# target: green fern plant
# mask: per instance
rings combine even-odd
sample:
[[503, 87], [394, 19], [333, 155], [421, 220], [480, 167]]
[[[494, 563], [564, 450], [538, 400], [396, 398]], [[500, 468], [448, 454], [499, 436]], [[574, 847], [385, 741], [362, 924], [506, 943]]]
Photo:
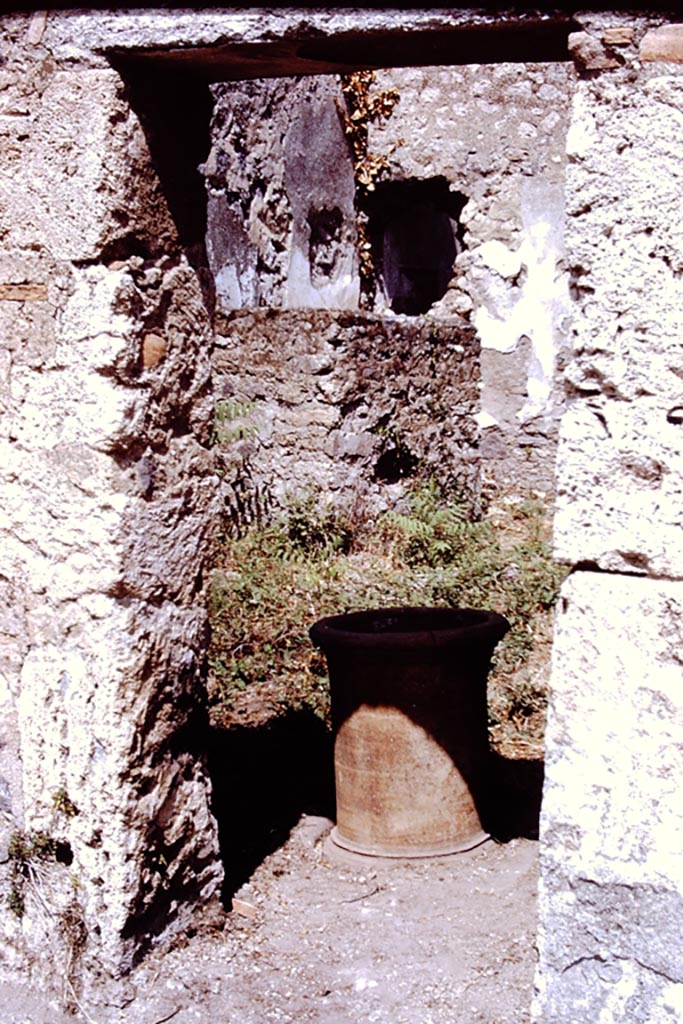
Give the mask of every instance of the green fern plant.
[[467, 506], [460, 500], [445, 502], [438, 485], [433, 480], [417, 485], [410, 495], [407, 513], [386, 512], [379, 525], [380, 532], [396, 553], [410, 566], [424, 565], [432, 567], [445, 566], [454, 562], [463, 548], [476, 534], [476, 525], [469, 522]]

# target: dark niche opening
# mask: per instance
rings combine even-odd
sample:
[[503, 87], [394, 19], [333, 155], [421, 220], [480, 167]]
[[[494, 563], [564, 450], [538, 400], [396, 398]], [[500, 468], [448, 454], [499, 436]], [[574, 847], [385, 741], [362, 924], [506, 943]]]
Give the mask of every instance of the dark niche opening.
[[374, 473], [374, 479], [391, 484], [396, 483], [400, 480], [413, 476], [419, 466], [419, 460], [404, 444], [398, 443], [383, 452], [375, 464]]
[[368, 198], [366, 205], [374, 263], [389, 305], [394, 312], [409, 315], [422, 315], [445, 294], [452, 275], [455, 258], [463, 246], [459, 216], [468, 198], [461, 193], [451, 191], [445, 177], [421, 180], [417, 179], [380, 183]]

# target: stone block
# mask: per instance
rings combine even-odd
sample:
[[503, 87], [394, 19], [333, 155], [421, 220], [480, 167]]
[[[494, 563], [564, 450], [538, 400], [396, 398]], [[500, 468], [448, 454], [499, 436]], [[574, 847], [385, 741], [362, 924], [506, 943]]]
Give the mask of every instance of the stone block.
[[[71, 898], [89, 938], [77, 971], [126, 971], [162, 919], [167, 934], [186, 925], [197, 903], [214, 897], [222, 875], [195, 710], [204, 708], [205, 570], [210, 557], [217, 491], [206, 441], [210, 428], [208, 316], [195, 273], [181, 257], [167, 257], [158, 265], [133, 258], [112, 269], [102, 265], [66, 267], [39, 250], [17, 261], [10, 252], [0, 263], [0, 284], [48, 280], [47, 296], [32, 301], [24, 289], [0, 305], [8, 357], [0, 457], [3, 479], [0, 531], [5, 575], [0, 600], [1, 669], [10, 705], [2, 714], [10, 736], [0, 736], [0, 775], [10, 782], [11, 828], [43, 829], [64, 844], [72, 863], [50, 865], [40, 897], [27, 900], [26, 917], [3, 931], [14, 956], [39, 955], [41, 978], [68, 956], [43, 920], [40, 898], [55, 908], [55, 919]], [[164, 358], [144, 367], [144, 341], [150, 334], [165, 339]], [[67, 818], [55, 815], [54, 794], [65, 791], [79, 813]], [[24, 777], [16, 784], [19, 763]]]
[[567, 372], [571, 388], [577, 392], [602, 392], [619, 401], [628, 401], [647, 393], [674, 395], [681, 392], [675, 353], [681, 327], [680, 311], [683, 301], [683, 225], [679, 216], [681, 171], [677, 141], [683, 109], [683, 77], [661, 74], [643, 81], [641, 89], [635, 91], [624, 70], [605, 80], [578, 83], [568, 141], [567, 202], [566, 246], [571, 256], [571, 290], [575, 303], [573, 322], [573, 351]]
[[[57, 69], [53, 64], [40, 92], [32, 96], [26, 112], [28, 127], [18, 151], [17, 159], [6, 175], [0, 175], [0, 210], [11, 226], [11, 239], [18, 245], [31, 249], [37, 237], [56, 259], [91, 261], [110, 248], [132, 236], [155, 253], [174, 240], [175, 232], [159, 182], [152, 168], [144, 134], [138, 120], [125, 101], [121, 79], [112, 69]], [[77, 123], [78, 133], [70, 130]]]
[[664, 74], [647, 78], [636, 91], [626, 71], [616, 71], [608, 78], [578, 83], [569, 142], [567, 248], [572, 260], [573, 346], [565, 373], [569, 394], [576, 399], [561, 425], [558, 463], [557, 554], [572, 563], [589, 560], [609, 570], [683, 576], [679, 510], [683, 481], [676, 410], [683, 402], [679, 355], [683, 301], [683, 227], [679, 218], [681, 170], [677, 142], [683, 108], [683, 78]]
[[683, 908], [683, 805], [679, 799], [683, 765], [681, 730], [683, 723], [683, 584], [579, 571], [566, 580], [558, 606], [546, 746], [546, 774], [542, 809], [539, 950], [535, 1019], [544, 1024], [593, 1024], [597, 1021], [666, 1021], [678, 1019], [683, 1001], [683, 944], [679, 925]]
[[45, 283], [16, 283], [0, 284], [0, 301], [15, 301], [19, 302], [30, 301], [45, 301], [47, 298], [47, 287]]
[[620, 26], [615, 26], [605, 29], [602, 35], [602, 42], [608, 46], [628, 46], [634, 41], [634, 28], [628, 25], [622, 25]]
[[683, 24], [679, 23], [664, 25], [646, 32], [640, 44], [639, 51], [639, 58], [645, 62], [666, 61], [679, 63], [683, 62]]
[[680, 516], [683, 499], [683, 455], [681, 447], [681, 426], [672, 415], [672, 409], [653, 398], [644, 398], [637, 402], [612, 402], [603, 396], [575, 402], [564, 416], [561, 424], [557, 466], [557, 492], [554, 532], [555, 555], [561, 560], [572, 564], [589, 561], [606, 570], [683, 578], [683, 539]]
[[618, 57], [606, 42], [598, 39], [585, 32], [578, 32], [569, 34], [568, 41], [568, 49], [578, 68], [582, 71], [593, 71], [610, 69], [618, 67], [623, 63], [623, 59]]

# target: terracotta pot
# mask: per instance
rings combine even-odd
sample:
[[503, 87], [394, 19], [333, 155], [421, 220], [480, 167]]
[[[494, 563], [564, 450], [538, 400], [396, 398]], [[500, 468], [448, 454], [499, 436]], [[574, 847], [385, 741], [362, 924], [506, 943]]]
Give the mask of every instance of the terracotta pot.
[[324, 651], [329, 667], [335, 749], [337, 823], [331, 838], [338, 846], [356, 853], [384, 857], [425, 857], [443, 855], [470, 849], [488, 838], [480, 818], [488, 782], [489, 757], [486, 702], [486, 680], [494, 647], [510, 628], [508, 622], [497, 613], [468, 609], [434, 608], [386, 608], [320, 619], [310, 630], [312, 641]]

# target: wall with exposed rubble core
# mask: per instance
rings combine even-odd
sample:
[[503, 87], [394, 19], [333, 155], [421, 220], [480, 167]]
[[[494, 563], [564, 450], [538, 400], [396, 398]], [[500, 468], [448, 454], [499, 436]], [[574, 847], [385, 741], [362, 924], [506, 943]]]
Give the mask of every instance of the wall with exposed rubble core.
[[[568, 42], [577, 73], [567, 145], [566, 258], [571, 271], [572, 327], [566, 377], [570, 403], [562, 423], [558, 462], [556, 549], [573, 571], [558, 605], [541, 829], [541, 874], [535, 1019], [544, 1024], [679, 1020], [683, 1014], [681, 963], [683, 717], [681, 484], [681, 161], [677, 147], [683, 119], [683, 28], [667, 13], [580, 12], [547, 22], [528, 12], [303, 10], [77, 12], [4, 15], [0, 21], [0, 192], [1, 446], [0, 687], [0, 915], [2, 972], [16, 971], [97, 1018], [92, 985], [98, 978], [121, 975], [148, 947], [188, 925], [219, 891], [221, 871], [203, 756], [205, 619], [203, 597], [219, 494], [210, 450], [212, 287], [202, 249], [206, 225], [203, 183], [194, 169], [210, 155], [206, 80], [341, 72], [354, 62], [413, 63], [566, 59]], [[524, 245], [521, 235], [483, 252], [508, 281]], [[320, 223], [318, 270], [335, 266]]]
[[401, 500], [406, 480], [417, 472], [476, 500], [479, 485], [478, 434], [474, 418], [479, 400], [478, 347], [472, 326], [455, 316], [428, 323], [424, 318], [388, 317], [356, 312], [250, 310], [217, 315], [214, 361], [218, 444], [223, 473], [222, 491], [226, 516], [238, 530], [257, 517], [266, 517], [294, 496], [321, 488], [338, 506], [362, 508], [369, 516]]
[[373, 312], [426, 314], [431, 322], [455, 313], [472, 321], [481, 342], [481, 402], [476, 414], [480, 434], [479, 451], [486, 475], [500, 483], [553, 491], [558, 422], [565, 402], [560, 373], [567, 346], [570, 276], [564, 250], [565, 143], [574, 75], [571, 63], [506, 65], [389, 69], [378, 72], [368, 97], [393, 94], [399, 99], [383, 119], [366, 118], [368, 154], [387, 161], [371, 194], [355, 195], [354, 166], [339, 114], [348, 116], [339, 75], [224, 83], [213, 87], [212, 150], [204, 168], [209, 196], [208, 249], [220, 305], [225, 309], [256, 307], [358, 309], [361, 297], [356, 206], [360, 203], [377, 273]]
[[433, 477], [479, 502], [479, 345], [473, 328], [460, 316], [418, 317], [361, 311], [355, 176], [351, 155], [340, 114], [345, 110], [339, 75], [222, 83], [213, 87], [212, 148], [202, 168], [207, 184], [207, 253], [215, 282], [218, 313], [214, 376], [219, 411], [249, 412], [231, 427], [223, 425], [225, 461], [222, 496], [232, 518], [275, 508], [299, 492], [320, 488], [338, 505], [364, 502], [366, 515], [398, 502], [412, 476]]
[[400, 98], [388, 119], [370, 126], [369, 151], [387, 154], [389, 180], [446, 178], [452, 192], [460, 193], [465, 201], [458, 218], [459, 249], [447, 291], [430, 312], [437, 317], [448, 311], [467, 316], [476, 327], [481, 346], [480, 452], [486, 471], [496, 481], [552, 491], [558, 425], [564, 402], [561, 375], [569, 328], [569, 274], [564, 246], [564, 209], [565, 145], [574, 76], [571, 64], [507, 64], [383, 70], [377, 74], [375, 90], [396, 89]]

